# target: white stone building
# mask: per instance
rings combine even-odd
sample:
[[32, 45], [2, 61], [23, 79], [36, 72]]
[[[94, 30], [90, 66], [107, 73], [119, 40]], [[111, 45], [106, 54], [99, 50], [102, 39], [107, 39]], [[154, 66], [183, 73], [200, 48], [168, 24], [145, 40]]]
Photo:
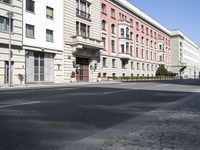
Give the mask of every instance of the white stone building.
[[100, 70], [100, 57], [99, 52], [102, 47], [101, 45], [100, 30], [100, 4], [99, 0], [64, 0], [64, 40], [65, 44], [64, 49], [64, 79], [67, 83], [71, 81], [71, 75], [73, 71], [76, 72], [76, 81], [97, 82], [97, 75]]
[[11, 80], [13, 84], [18, 84], [20, 83], [19, 76], [20, 75], [24, 76], [25, 74], [24, 70], [25, 66], [24, 52], [22, 48], [22, 17], [23, 19], [22, 12], [22, 0], [0, 0], [0, 85], [3, 84], [8, 84], [9, 72], [9, 25], [8, 12], [12, 12], [13, 13], [11, 27], [11, 52], [12, 56], [11, 61]]
[[198, 46], [191, 40], [179, 30], [173, 30], [171, 33], [172, 37], [171, 38], [171, 53], [172, 57], [171, 64], [171, 71], [177, 75], [178, 76], [180, 76], [180, 69], [185, 66], [185, 68], [181, 74], [182, 77], [185, 78], [199, 78], [200, 74], [200, 51]]
[[44, 0], [24, 0], [23, 3], [24, 8], [23, 9], [23, 48], [26, 54], [26, 69], [27, 83], [42, 82], [63, 82], [64, 78], [63, 71], [64, 67], [63, 60], [63, 49], [64, 45], [63, 38], [63, 4], [64, 4], [62, 0], [57, 1], [53, 0], [54, 1]]

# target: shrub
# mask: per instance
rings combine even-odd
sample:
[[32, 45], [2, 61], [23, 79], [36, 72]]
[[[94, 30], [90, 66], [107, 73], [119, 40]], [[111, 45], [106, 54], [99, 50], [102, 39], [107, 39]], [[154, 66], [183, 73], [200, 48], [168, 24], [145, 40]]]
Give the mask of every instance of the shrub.
[[72, 71], [71, 76], [71, 78], [75, 78], [76, 74], [74, 71]]

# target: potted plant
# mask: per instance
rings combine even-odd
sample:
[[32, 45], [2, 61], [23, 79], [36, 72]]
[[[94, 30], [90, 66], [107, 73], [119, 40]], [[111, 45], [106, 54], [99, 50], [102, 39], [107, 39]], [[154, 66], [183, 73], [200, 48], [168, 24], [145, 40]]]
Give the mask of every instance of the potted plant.
[[99, 71], [97, 77], [97, 82], [98, 82], [102, 81], [101, 74]]
[[76, 78], [76, 74], [75, 71], [72, 71], [71, 76], [71, 81], [70, 82], [72, 83], [76, 81], [75, 76]]

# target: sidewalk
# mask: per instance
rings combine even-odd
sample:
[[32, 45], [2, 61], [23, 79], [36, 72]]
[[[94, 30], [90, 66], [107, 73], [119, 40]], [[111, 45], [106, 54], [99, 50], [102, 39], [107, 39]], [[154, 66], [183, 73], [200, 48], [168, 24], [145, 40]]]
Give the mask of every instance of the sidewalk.
[[43, 88], [47, 88], [62, 87], [78, 86], [91, 85], [107, 84], [120, 83], [120, 81], [102, 81], [100, 82], [84, 82], [68, 83], [48, 83], [34, 84], [30, 84], [24, 85], [26, 84], [18, 85], [12, 85], [12, 87], [8, 87], [8, 85], [0, 85], [0, 91], [9, 90], [13, 90], [18, 89], [16, 90], [29, 89]]

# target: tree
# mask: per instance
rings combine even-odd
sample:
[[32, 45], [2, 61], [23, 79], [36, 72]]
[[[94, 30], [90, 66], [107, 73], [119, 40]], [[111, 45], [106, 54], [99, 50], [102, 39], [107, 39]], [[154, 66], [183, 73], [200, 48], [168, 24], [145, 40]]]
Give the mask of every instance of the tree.
[[168, 71], [162, 63], [158, 68], [156, 72], [156, 76], [168, 76], [169, 75]]

